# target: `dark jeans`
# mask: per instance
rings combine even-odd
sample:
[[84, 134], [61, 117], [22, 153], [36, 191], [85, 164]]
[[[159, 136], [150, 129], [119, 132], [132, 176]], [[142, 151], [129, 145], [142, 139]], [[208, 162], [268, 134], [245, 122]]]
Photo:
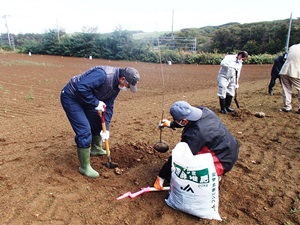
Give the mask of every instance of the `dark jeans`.
[[269, 91], [273, 91], [272, 90], [276, 83], [276, 79], [279, 79], [281, 85], [281, 82], [280, 75], [276, 75], [272, 74], [271, 77], [271, 79], [269, 85]]
[[100, 134], [101, 128], [101, 121], [99, 116], [96, 110], [92, 107], [82, 105], [74, 95], [70, 94], [63, 90], [61, 94], [61, 103], [71, 125], [76, 135], [75, 140], [77, 147], [82, 148], [86, 148], [90, 146], [92, 139], [92, 135]]

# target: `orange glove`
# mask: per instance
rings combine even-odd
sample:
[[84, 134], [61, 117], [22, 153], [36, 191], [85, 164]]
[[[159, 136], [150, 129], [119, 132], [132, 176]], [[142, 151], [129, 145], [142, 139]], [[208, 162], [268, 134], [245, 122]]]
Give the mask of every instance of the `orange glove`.
[[156, 180], [154, 184], [154, 188], [159, 189], [157, 190], [162, 190], [163, 188], [164, 179], [158, 176], [157, 176]]
[[164, 120], [161, 120], [159, 124], [159, 128], [168, 127], [170, 127], [171, 121], [166, 119], [162, 119]]

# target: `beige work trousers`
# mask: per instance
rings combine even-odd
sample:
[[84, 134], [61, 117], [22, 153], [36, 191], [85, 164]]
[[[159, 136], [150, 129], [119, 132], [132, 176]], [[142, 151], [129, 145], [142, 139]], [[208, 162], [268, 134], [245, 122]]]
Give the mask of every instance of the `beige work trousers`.
[[299, 103], [298, 107], [300, 110], [300, 79], [298, 78], [294, 78], [287, 75], [281, 75], [280, 74], [281, 78], [283, 93], [282, 92], [283, 96], [284, 109], [289, 110], [293, 109], [292, 108], [292, 88], [295, 87], [298, 92], [298, 99]]

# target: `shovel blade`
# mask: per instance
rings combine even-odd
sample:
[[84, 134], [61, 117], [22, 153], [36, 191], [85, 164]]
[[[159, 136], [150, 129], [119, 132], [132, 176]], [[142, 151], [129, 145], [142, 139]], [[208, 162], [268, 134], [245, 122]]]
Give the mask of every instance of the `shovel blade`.
[[105, 166], [110, 169], [114, 169], [114, 168], [118, 167], [118, 165], [111, 162], [107, 162], [103, 164], [105, 165]]

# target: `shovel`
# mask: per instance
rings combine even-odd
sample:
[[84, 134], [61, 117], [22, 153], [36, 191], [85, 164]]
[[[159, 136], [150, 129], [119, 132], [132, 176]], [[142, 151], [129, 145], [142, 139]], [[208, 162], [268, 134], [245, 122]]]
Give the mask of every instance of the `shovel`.
[[[236, 87], [235, 92], [234, 101], [238, 109], [239, 107], [240, 109], [239, 103], [237, 97], [237, 89]], [[235, 82], [237, 86], [237, 81], [238, 75], [236, 70], [236, 79]]]
[[238, 109], [239, 107], [240, 109], [239, 103], [237, 97], [237, 89], [235, 89], [235, 92], [234, 101]]
[[[111, 158], [110, 153], [109, 144], [108, 140], [105, 140], [105, 149], [107, 154], [108, 160], [104, 165], [109, 168], [112, 169], [117, 167], [117, 165], [111, 162]], [[105, 119], [106, 109], [105, 107], [103, 112], [99, 111], [98, 112], [99, 115], [101, 119], [101, 123], [103, 132], [106, 133], [106, 128]]]

